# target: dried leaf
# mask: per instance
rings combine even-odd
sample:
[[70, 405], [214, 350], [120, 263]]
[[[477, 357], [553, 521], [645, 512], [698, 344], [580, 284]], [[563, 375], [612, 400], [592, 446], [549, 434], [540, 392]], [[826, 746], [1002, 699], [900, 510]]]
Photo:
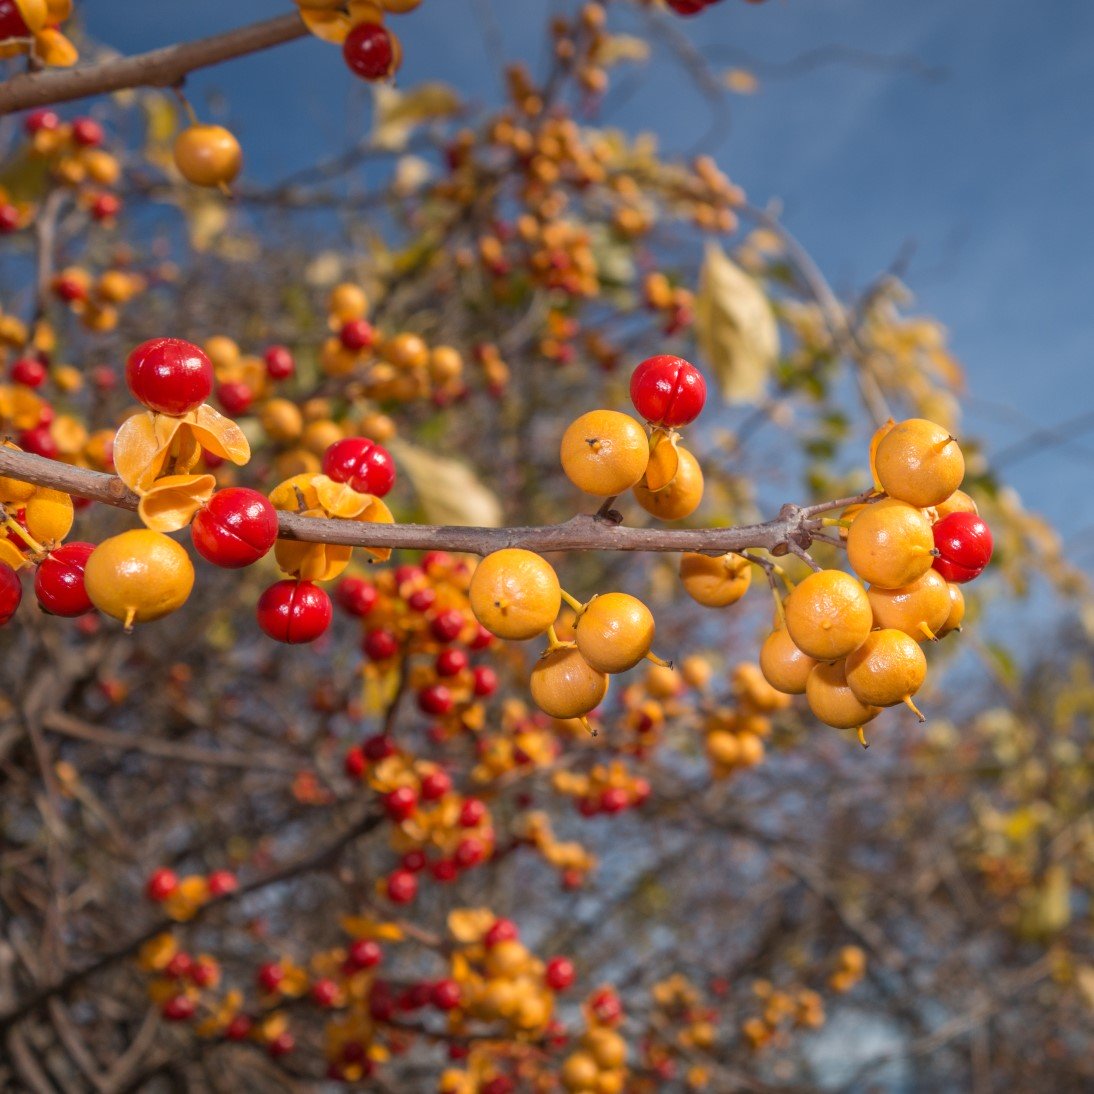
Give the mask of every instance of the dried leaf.
[[416, 490], [426, 518], [430, 523], [485, 527], [501, 527], [503, 517], [501, 504], [493, 493], [479, 482], [473, 471], [461, 462], [436, 455], [400, 439], [393, 439], [386, 445]]
[[181, 423], [181, 419], [159, 416], [151, 412], [140, 412], [127, 419], [117, 431], [113, 448], [113, 458], [115, 473], [132, 489], [139, 492], [149, 488], [164, 466], [171, 443]]
[[723, 396], [729, 403], [756, 402], [762, 397], [768, 377], [778, 358], [779, 348], [778, 328], [769, 300], [755, 281], [728, 258], [717, 244], [709, 243], [706, 249], [695, 306], [695, 327], [697, 339], [702, 352], [719, 381]]
[[460, 100], [453, 89], [441, 82], [426, 82], [405, 93], [384, 84], [374, 86], [374, 143], [380, 147], [394, 151], [403, 150], [414, 129], [425, 122], [447, 118], [457, 113], [460, 107]]
[[200, 444], [207, 450], [240, 466], [247, 463], [250, 458], [250, 446], [245, 435], [235, 422], [224, 416], [207, 404], [203, 404], [185, 418]]
[[216, 481], [213, 475], [191, 475], [181, 474], [166, 476], [156, 480], [142, 498], [138, 508], [139, 515], [148, 528], [163, 533], [173, 532], [189, 525], [197, 511], [211, 498], [216, 486]]

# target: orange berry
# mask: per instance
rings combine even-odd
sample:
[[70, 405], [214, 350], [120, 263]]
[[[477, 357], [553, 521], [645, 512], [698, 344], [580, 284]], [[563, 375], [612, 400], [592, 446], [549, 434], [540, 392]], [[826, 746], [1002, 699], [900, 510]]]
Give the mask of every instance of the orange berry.
[[486, 556], [479, 564], [472, 578], [469, 591], [472, 610], [477, 620], [493, 634], [504, 639], [521, 640], [538, 636], [554, 623], [561, 606], [561, 590], [556, 573], [547, 561], [535, 553], [520, 549], [504, 549]]
[[934, 639], [945, 624], [951, 610], [951, 601], [945, 580], [932, 568], [906, 587], [894, 589], [871, 588], [866, 592], [876, 627], [899, 630], [919, 641]]
[[782, 626], [771, 632], [762, 644], [759, 656], [760, 669], [768, 683], [780, 692], [790, 695], [804, 694], [809, 675], [817, 661], [802, 652], [794, 643], [787, 630]]
[[811, 574], [795, 587], [785, 602], [786, 625], [792, 641], [803, 653], [820, 661], [831, 661], [845, 656], [864, 641], [874, 622], [866, 592], [856, 579], [843, 571], [823, 570]]
[[959, 488], [964, 475], [964, 458], [957, 442], [944, 427], [928, 420], [913, 418], [897, 424], [881, 438], [876, 451], [877, 476], [882, 488], [892, 497], [920, 508], [940, 505]]
[[691, 515], [698, 507], [702, 499], [704, 484], [702, 471], [698, 462], [690, 452], [681, 446], [676, 446], [679, 462], [675, 474], [668, 483], [653, 490], [645, 478], [633, 486], [633, 493], [642, 508], [663, 520], [679, 520]]
[[595, 596], [578, 616], [575, 625], [575, 637], [578, 650], [591, 667], [598, 672], [613, 674], [627, 671], [646, 657], [650, 653], [655, 631], [655, 621], [647, 606], [635, 597], [620, 593], [608, 593]]
[[89, 598], [99, 610], [124, 622], [127, 628], [136, 622], [152, 621], [177, 610], [189, 597], [194, 581], [194, 569], [186, 550], [166, 535], [146, 529], [134, 529], [102, 541], [89, 556], [84, 571], [84, 583]]
[[587, 714], [602, 702], [607, 692], [608, 676], [592, 668], [574, 645], [566, 644], [547, 650], [537, 662], [531, 673], [530, 690], [533, 701], [547, 714], [556, 719], [578, 718]]
[[213, 125], [192, 125], [180, 133], [174, 145], [174, 161], [181, 174], [191, 183], [205, 187], [213, 187], [230, 184], [237, 176], [242, 166], [242, 154], [240, 146], [234, 135], [224, 127]]
[[923, 720], [911, 699], [924, 682], [927, 669], [926, 659], [920, 646], [913, 638], [896, 629], [883, 629], [872, 632], [860, 647], [847, 656], [844, 667], [847, 682], [857, 698], [866, 705], [885, 707], [904, 702]]
[[561, 441], [560, 454], [563, 469], [572, 482], [581, 490], [599, 496], [607, 497], [619, 494], [636, 485], [645, 473], [649, 457], [649, 442], [644, 429], [634, 418], [619, 412], [608, 410], [595, 410], [580, 416], [566, 430]]
[[811, 672], [807, 681], [806, 696], [809, 707], [818, 720], [830, 726], [843, 729], [860, 728], [880, 713], [880, 708], [863, 703], [854, 693], [847, 682], [844, 661], [818, 664]]
[[736, 604], [745, 594], [751, 585], [753, 565], [740, 555], [730, 553], [720, 556], [711, 556], [689, 552], [681, 556], [679, 574], [685, 590], [691, 598], [701, 605], [712, 608], [722, 608]]
[[978, 514], [978, 508], [972, 498], [962, 490], [955, 490], [947, 499], [935, 507], [935, 522], [939, 521], [954, 512], [966, 512]]
[[847, 535], [848, 562], [863, 581], [884, 588], [898, 588], [909, 584], [932, 567], [934, 543], [931, 523], [923, 511], [901, 501], [888, 498], [867, 506], [856, 515]]
[[949, 583], [947, 587], [950, 600], [950, 611], [945, 621], [937, 631], [937, 637], [941, 638], [956, 630], [960, 630], [965, 614], [966, 606], [963, 591], [958, 584]]

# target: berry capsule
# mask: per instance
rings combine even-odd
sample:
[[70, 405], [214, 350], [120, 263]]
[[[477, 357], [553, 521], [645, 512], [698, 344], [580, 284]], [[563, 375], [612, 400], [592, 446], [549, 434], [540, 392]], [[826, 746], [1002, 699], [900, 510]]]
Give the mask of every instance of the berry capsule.
[[271, 585], [260, 597], [257, 607], [257, 617], [260, 628], [271, 638], [289, 644], [301, 644], [313, 641], [326, 631], [332, 620], [332, 607], [330, 599], [322, 589], [308, 581], [283, 580]]

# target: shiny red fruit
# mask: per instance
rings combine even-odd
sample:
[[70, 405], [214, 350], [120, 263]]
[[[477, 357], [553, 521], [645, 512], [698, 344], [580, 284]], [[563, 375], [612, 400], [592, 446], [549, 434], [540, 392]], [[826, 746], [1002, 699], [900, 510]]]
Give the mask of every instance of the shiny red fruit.
[[96, 147], [102, 143], [104, 135], [101, 125], [93, 119], [86, 117], [81, 117], [74, 120], [72, 128], [73, 140], [78, 144], [85, 147]]
[[572, 985], [575, 979], [575, 971], [573, 963], [567, 957], [557, 956], [550, 959], [547, 963], [545, 971], [545, 981], [550, 988], [555, 991], [564, 991]]
[[91, 207], [91, 214], [98, 222], [112, 219], [119, 213], [122, 204], [120, 199], [115, 194], [101, 194], [95, 200]]
[[436, 716], [447, 714], [453, 707], [453, 697], [448, 687], [442, 684], [434, 684], [420, 690], [418, 694], [418, 707], [424, 713]]
[[84, 571], [88, 559], [95, 548], [95, 544], [80, 542], [71, 542], [54, 549], [36, 569], [34, 584], [35, 594], [42, 609], [50, 614], [65, 617], [78, 617], [94, 609], [86, 590], [84, 580]]
[[486, 805], [478, 798], [468, 798], [463, 803], [458, 819], [461, 827], [472, 828], [477, 826], [484, 818], [486, 814]]
[[193, 961], [188, 974], [191, 982], [197, 986], [202, 987], [212, 986], [217, 981], [217, 967], [211, 960], [200, 958]]
[[12, 0], [0, 0], [0, 40], [11, 38], [26, 38], [30, 36], [29, 29], [17, 4]]
[[11, 366], [10, 375], [13, 382], [32, 388], [37, 388], [44, 382], [47, 376], [47, 368], [41, 361], [35, 358], [24, 357], [16, 360]]
[[225, 1030], [225, 1037], [229, 1040], [238, 1042], [244, 1040], [250, 1035], [253, 1025], [252, 1021], [248, 1016], [241, 1014], [237, 1014], [229, 1023]]
[[328, 978], [318, 979], [312, 986], [311, 991], [312, 998], [318, 1006], [325, 1008], [333, 1007], [339, 999], [340, 992], [336, 982]]
[[483, 942], [486, 947], [490, 948], [504, 941], [510, 941], [519, 939], [519, 931], [516, 925], [512, 920], [503, 917], [495, 920], [484, 936]]
[[7, 624], [16, 612], [21, 601], [22, 595], [22, 586], [18, 575], [14, 569], [6, 563], [0, 561], [0, 626]]
[[687, 16], [698, 14], [707, 6], [708, 0], [666, 0], [667, 5], [675, 12], [680, 15]]
[[638, 413], [651, 424], [674, 428], [689, 423], [697, 418], [704, 406], [706, 394], [705, 382], [697, 369], [684, 359], [670, 355], [659, 355], [647, 359], [638, 365], [631, 376], [630, 397]]
[[234, 892], [238, 889], [238, 882], [234, 874], [230, 871], [221, 869], [210, 873], [207, 878], [207, 886], [211, 896], [218, 897]]
[[395, 754], [397, 750], [394, 740], [387, 734], [380, 733], [367, 737], [364, 741], [362, 747], [364, 756], [372, 763], [377, 763]]
[[267, 1052], [270, 1056], [275, 1058], [287, 1055], [294, 1051], [296, 1044], [295, 1039], [292, 1033], [288, 1031], [285, 1031], [280, 1033], [267, 1044]]
[[339, 331], [339, 338], [343, 347], [351, 351], [357, 351], [371, 347], [375, 340], [375, 330], [367, 320], [361, 319], [353, 319], [345, 322]]
[[360, 577], [351, 576], [342, 579], [336, 587], [335, 598], [340, 607], [348, 614], [355, 617], [366, 617], [374, 608], [378, 600], [378, 592], [372, 583]]
[[237, 416], [245, 414], [252, 404], [254, 399], [253, 389], [248, 384], [239, 381], [229, 381], [217, 386], [217, 399], [229, 416]]
[[129, 355], [126, 365], [126, 380], [134, 396], [143, 404], [153, 410], [170, 415], [181, 416], [195, 409], [207, 400], [213, 389], [214, 373], [211, 361], [198, 346], [178, 338], [156, 338], [140, 344]]
[[374, 967], [380, 964], [383, 959], [383, 952], [380, 946], [374, 939], [357, 939], [349, 944], [347, 951], [347, 963], [352, 969], [357, 970]]
[[257, 983], [262, 990], [269, 992], [276, 992], [284, 979], [284, 970], [278, 962], [271, 962], [262, 965], [259, 969], [257, 975]]
[[461, 998], [461, 992], [460, 985], [453, 979], [444, 979], [433, 984], [429, 996], [431, 1004], [438, 1009], [446, 1011], [452, 1010], [459, 1006]]
[[991, 559], [993, 547], [993, 539], [989, 528], [978, 514], [960, 511], [949, 514], [933, 526], [934, 544], [940, 555], [934, 560], [933, 566], [948, 582], [961, 583], [971, 581], [981, 573]]
[[398, 640], [392, 632], [380, 629], [376, 629], [367, 632], [362, 642], [362, 651], [371, 661], [383, 661], [392, 658], [398, 649]]
[[624, 811], [630, 803], [627, 791], [621, 787], [609, 787], [604, 790], [600, 796], [599, 807], [604, 813], [613, 814]]
[[457, 638], [465, 626], [466, 618], [463, 613], [455, 609], [448, 609], [437, 614], [430, 622], [430, 633], [436, 641], [444, 643], [450, 642]]
[[180, 951], [174, 955], [165, 967], [164, 971], [170, 978], [180, 979], [188, 975], [192, 969], [193, 963], [192, 957], [184, 951]]
[[17, 443], [24, 451], [50, 459], [56, 458], [58, 451], [56, 442], [48, 425], [40, 425], [32, 429], [24, 431], [19, 434]]
[[474, 836], [468, 836], [460, 841], [455, 850], [454, 855], [455, 864], [461, 869], [469, 869], [480, 864], [486, 858], [486, 847], [482, 840]]
[[435, 671], [439, 677], [447, 678], [455, 676], [464, 671], [468, 666], [469, 662], [468, 655], [463, 650], [456, 648], [450, 648], [441, 651], [437, 656], [435, 662]]
[[443, 884], [449, 883], [455, 880], [458, 875], [458, 867], [454, 860], [450, 859], [442, 859], [433, 863], [430, 868], [430, 872], [433, 879]]
[[479, 697], [487, 697], [491, 695], [497, 690], [499, 683], [497, 674], [491, 666], [477, 666], [473, 672], [473, 690], [475, 695]]
[[330, 599], [322, 589], [310, 582], [290, 580], [278, 581], [265, 590], [257, 604], [257, 617], [260, 628], [272, 639], [290, 644], [301, 644], [314, 641], [328, 629], [332, 618], [332, 607]]
[[8, 234], [14, 231], [19, 227], [20, 219], [20, 214], [17, 207], [9, 203], [0, 204], [0, 233], [4, 234]]
[[387, 879], [386, 888], [388, 898], [396, 903], [403, 904], [411, 903], [417, 895], [418, 883], [416, 875], [406, 870], [399, 869], [393, 872]]
[[436, 601], [437, 596], [435, 590], [431, 587], [425, 587], [414, 591], [407, 598], [407, 603], [411, 610], [422, 614], [432, 608]]
[[[54, 111], [42, 108], [31, 112], [25, 119], [24, 128], [30, 136], [40, 131], [54, 131], [60, 127], [60, 118]], [[10, 4], [12, 0], [0, 0], [0, 13], [2, 13], [4, 7]], [[0, 25], [3, 21], [3, 15], [0, 14]], [[0, 37], [4, 36], [0, 32]]]
[[157, 868], [150, 876], [146, 884], [145, 891], [147, 898], [158, 903], [167, 899], [178, 886], [178, 878], [175, 872], [167, 868]]
[[383, 796], [383, 803], [385, 810], [390, 818], [396, 822], [400, 822], [410, 817], [416, 809], [418, 802], [418, 794], [411, 786], [402, 786], [394, 789]]
[[352, 28], [343, 43], [343, 56], [346, 64], [355, 74], [364, 79], [373, 81], [382, 79], [390, 74], [395, 60], [395, 48], [390, 34], [381, 24], [364, 22]]
[[240, 568], [251, 565], [266, 554], [274, 545], [278, 532], [277, 512], [265, 496], [251, 488], [231, 487], [216, 492], [196, 513], [191, 524], [191, 535], [195, 550], [210, 563], [226, 568]]
[[290, 350], [282, 345], [271, 345], [265, 352], [264, 359], [268, 376], [274, 380], [283, 380], [292, 376], [295, 370], [295, 360]]
[[186, 995], [178, 995], [165, 1000], [161, 1012], [164, 1018], [169, 1021], [186, 1021], [193, 1017], [195, 1010], [195, 1002]]
[[451, 778], [445, 771], [438, 769], [427, 774], [421, 781], [421, 798], [426, 801], [435, 801], [441, 798], [451, 790], [452, 784]]
[[355, 437], [336, 442], [329, 447], [323, 455], [322, 472], [335, 481], [347, 484], [355, 491], [382, 497], [390, 491], [395, 482], [396, 472], [394, 461], [386, 449], [370, 439]]

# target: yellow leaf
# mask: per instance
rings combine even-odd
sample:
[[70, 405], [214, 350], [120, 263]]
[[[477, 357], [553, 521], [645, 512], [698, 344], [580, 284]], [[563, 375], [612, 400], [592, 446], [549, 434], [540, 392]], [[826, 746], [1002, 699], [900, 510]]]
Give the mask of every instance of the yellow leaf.
[[651, 437], [650, 456], [645, 475], [646, 486], [651, 491], [658, 491], [670, 485], [676, 477], [679, 468], [680, 458], [675, 444], [668, 435], [659, 430]]
[[27, 502], [25, 508], [25, 519], [27, 529], [32, 536], [44, 544], [58, 543], [67, 535], [73, 525], [74, 513], [72, 499], [68, 494], [46, 487], [39, 487]]
[[46, 65], [56, 67], [69, 67], [75, 64], [79, 58], [78, 52], [71, 42], [59, 31], [54, 28], [47, 28], [34, 34], [34, 52]]
[[700, 349], [718, 380], [724, 397], [729, 403], [756, 402], [762, 397], [768, 377], [778, 358], [779, 340], [777, 324], [769, 301], [757, 282], [731, 261], [717, 244], [709, 243], [706, 249], [695, 305], [695, 330]]
[[404, 932], [397, 924], [379, 921], [367, 916], [343, 916], [340, 921], [342, 929], [351, 937], [355, 939], [368, 939], [386, 941], [398, 941], [404, 938]]
[[129, 417], [116, 432], [113, 449], [114, 472], [132, 489], [140, 492], [150, 486], [164, 466], [171, 443], [181, 423], [181, 419], [158, 416], [150, 412], [142, 412]]
[[450, 912], [447, 921], [448, 930], [457, 941], [466, 944], [480, 942], [497, 918], [489, 908], [475, 908], [473, 909], [456, 909]]
[[301, 18], [312, 34], [325, 41], [338, 45], [344, 41], [351, 25], [347, 15], [339, 11], [318, 10], [314, 8], [301, 6]]
[[436, 455], [400, 439], [394, 438], [385, 443], [417, 493], [425, 516], [430, 523], [485, 527], [501, 527], [503, 517], [501, 503], [490, 490], [481, 484], [473, 471], [464, 464], [450, 458]]
[[247, 463], [250, 458], [250, 447], [245, 435], [235, 422], [221, 414], [208, 404], [203, 404], [185, 418], [199, 443], [207, 450], [240, 466]]
[[302, 473], [291, 477], [281, 483], [269, 493], [269, 499], [275, 508], [282, 511], [297, 512], [303, 510], [315, 511], [319, 508], [318, 492], [314, 484], [315, 479], [319, 477], [312, 474]]
[[325, 475], [314, 476], [313, 482], [318, 498], [319, 504], [330, 517], [348, 519], [359, 517], [374, 501], [371, 495], [358, 493], [346, 484], [336, 482]]
[[428, 121], [451, 117], [460, 110], [460, 101], [455, 91], [445, 84], [438, 82], [426, 82], [405, 93], [385, 84], [374, 85], [374, 143], [380, 147], [394, 151], [402, 150], [406, 145], [410, 135], [416, 127]]
[[5, 537], [0, 540], [0, 563], [5, 563], [13, 569], [18, 570], [28, 563], [27, 557], [16, 547], [15, 543]]
[[320, 582], [332, 580], [343, 572], [348, 565], [353, 549], [348, 546], [311, 543], [280, 539], [275, 543], [274, 554], [279, 567], [289, 576], [305, 580]]
[[[360, 514], [355, 519], [359, 522], [385, 524], [394, 524], [394, 518], [387, 506], [381, 499], [371, 496], [371, 504]], [[364, 547], [362, 549], [379, 561], [386, 561], [392, 553], [390, 548]]]
[[72, 4], [71, 0], [46, 0], [47, 14], [47, 24], [56, 26], [67, 20], [72, 15]]
[[216, 486], [216, 479], [211, 474], [195, 475], [168, 475], [155, 481], [142, 498], [137, 511], [148, 528], [163, 533], [176, 531], [188, 525], [197, 511], [211, 498]]

